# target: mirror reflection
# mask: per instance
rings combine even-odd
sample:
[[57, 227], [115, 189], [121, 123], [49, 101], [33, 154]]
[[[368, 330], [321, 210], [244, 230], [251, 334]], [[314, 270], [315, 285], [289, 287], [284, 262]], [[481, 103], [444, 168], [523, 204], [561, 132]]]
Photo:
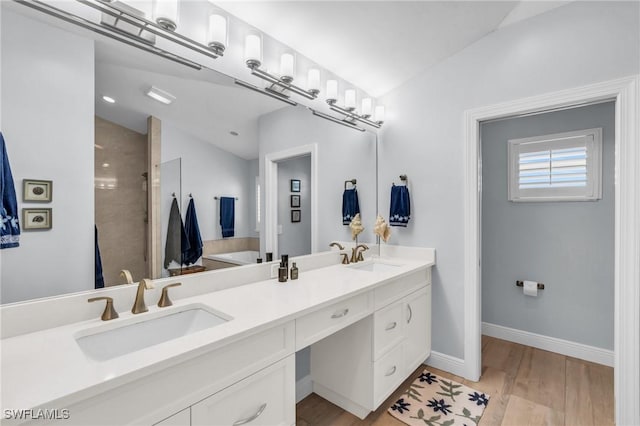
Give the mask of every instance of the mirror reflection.
[[[234, 84], [232, 79], [209, 69], [195, 70], [44, 17], [14, 8], [2, 12], [2, 131], [5, 136], [20, 208], [43, 207], [52, 208], [53, 227], [45, 231], [22, 231], [20, 248], [2, 251], [2, 304], [139, 281], [142, 277], [159, 277], [215, 269], [267, 260], [267, 251], [295, 256], [328, 249], [330, 240], [350, 240], [348, 227], [341, 220], [342, 187], [344, 180], [358, 177], [361, 209], [369, 221], [375, 218], [375, 143], [372, 134], [362, 134], [314, 117], [304, 107], [292, 107]], [[297, 155], [277, 161], [277, 204], [277, 215], [270, 229], [265, 229], [265, 185], [259, 160], [270, 153], [309, 143], [319, 146], [315, 160], [309, 155]], [[184, 262], [185, 243], [177, 250], [166, 245], [172, 241], [171, 208], [175, 198], [182, 227], [186, 228], [190, 201], [195, 207], [202, 254], [193, 246], [191, 262]], [[54, 189], [49, 205], [22, 202], [22, 179], [51, 179]], [[275, 245], [265, 242], [265, 233], [277, 235]], [[313, 175], [317, 177], [316, 194], [311, 194]], [[97, 273], [97, 258], [100, 262], [101, 282]], [[291, 182], [299, 181], [295, 192]], [[362, 234], [362, 241], [374, 241]], [[147, 94], [153, 88], [157, 96]]]

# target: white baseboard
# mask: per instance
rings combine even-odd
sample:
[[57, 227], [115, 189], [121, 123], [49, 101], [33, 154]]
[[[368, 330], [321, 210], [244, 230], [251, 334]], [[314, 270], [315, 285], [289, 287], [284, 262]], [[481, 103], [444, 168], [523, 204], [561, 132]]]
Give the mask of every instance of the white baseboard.
[[556, 338], [488, 323], [482, 322], [482, 333], [485, 335], [541, 349], [584, 360], [613, 367], [614, 363], [614, 353], [613, 351]]
[[299, 379], [296, 383], [296, 403], [300, 402], [300, 401], [308, 396], [312, 393], [312, 384], [311, 375], [309, 374]]
[[458, 376], [465, 377], [465, 363], [463, 359], [458, 358], [444, 354], [438, 352], [432, 351], [430, 357], [423, 363], [429, 366], [445, 371]]

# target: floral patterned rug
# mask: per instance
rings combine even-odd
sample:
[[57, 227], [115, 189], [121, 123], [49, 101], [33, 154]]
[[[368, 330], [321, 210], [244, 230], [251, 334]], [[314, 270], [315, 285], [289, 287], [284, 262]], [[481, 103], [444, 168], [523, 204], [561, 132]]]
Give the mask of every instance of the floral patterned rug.
[[387, 410], [390, 414], [408, 425], [446, 426], [463, 425], [470, 426], [478, 424], [489, 400], [489, 396], [454, 381], [433, 374], [426, 369], [411, 385], [409, 389]]

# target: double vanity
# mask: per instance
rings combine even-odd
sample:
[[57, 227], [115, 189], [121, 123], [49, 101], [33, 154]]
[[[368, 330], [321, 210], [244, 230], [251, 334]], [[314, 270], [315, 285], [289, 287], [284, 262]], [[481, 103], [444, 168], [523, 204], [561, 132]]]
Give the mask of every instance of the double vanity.
[[[156, 292], [146, 291], [148, 312], [134, 315], [116, 304], [120, 318], [103, 322], [99, 317], [35, 330], [2, 339], [2, 409], [4, 418], [21, 417], [19, 410], [32, 410], [22, 414], [22, 418], [5, 420], [8, 424], [47, 424], [46, 418], [64, 424], [97, 425], [147, 424], [147, 425], [295, 425], [296, 380], [295, 380], [295, 351], [311, 346], [311, 373], [312, 391], [360, 417], [374, 410], [429, 356], [431, 335], [431, 267], [436, 262], [434, 250], [387, 246], [389, 252], [351, 265], [341, 265], [339, 252], [333, 251], [295, 258], [301, 272], [298, 280], [280, 283], [272, 275], [272, 264], [251, 265], [233, 270], [214, 271], [180, 277], [182, 285], [170, 290], [174, 305], [160, 308], [154, 305], [160, 288], [175, 283], [178, 276], [154, 281]], [[0, 309], [4, 321], [27, 317], [36, 308], [27, 305], [39, 302], [44, 311], [86, 303], [87, 297], [80, 294], [10, 305]], [[127, 290], [129, 304], [134, 288], [105, 290], [101, 296], [111, 296], [117, 302]], [[231, 287], [216, 286], [212, 282], [224, 279], [234, 283]]]

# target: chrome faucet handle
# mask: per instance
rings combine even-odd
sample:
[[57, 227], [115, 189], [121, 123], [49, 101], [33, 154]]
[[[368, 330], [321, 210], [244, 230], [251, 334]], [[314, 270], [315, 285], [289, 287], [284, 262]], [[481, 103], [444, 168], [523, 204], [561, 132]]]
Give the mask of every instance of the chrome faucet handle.
[[347, 253], [341, 253], [342, 259], [342, 264], [349, 264], [349, 257]]
[[166, 285], [162, 290], [161, 296], [157, 305], [159, 307], [165, 307], [170, 306], [173, 304], [169, 297], [168, 292], [169, 288], [180, 286], [181, 286], [181, 283], [174, 283], [172, 284]]
[[138, 284], [135, 301], [131, 311], [133, 314], [137, 314], [149, 311], [145, 303], [144, 297], [144, 293], [145, 289], [151, 289], [155, 288], [151, 280], [146, 278], [141, 280]]
[[101, 300], [106, 300], [106, 305], [101, 318], [104, 321], [115, 319], [119, 317], [118, 313], [115, 310], [113, 306], [113, 299], [110, 297], [103, 296], [105, 297], [96, 297], [88, 299], [89, 303]]

